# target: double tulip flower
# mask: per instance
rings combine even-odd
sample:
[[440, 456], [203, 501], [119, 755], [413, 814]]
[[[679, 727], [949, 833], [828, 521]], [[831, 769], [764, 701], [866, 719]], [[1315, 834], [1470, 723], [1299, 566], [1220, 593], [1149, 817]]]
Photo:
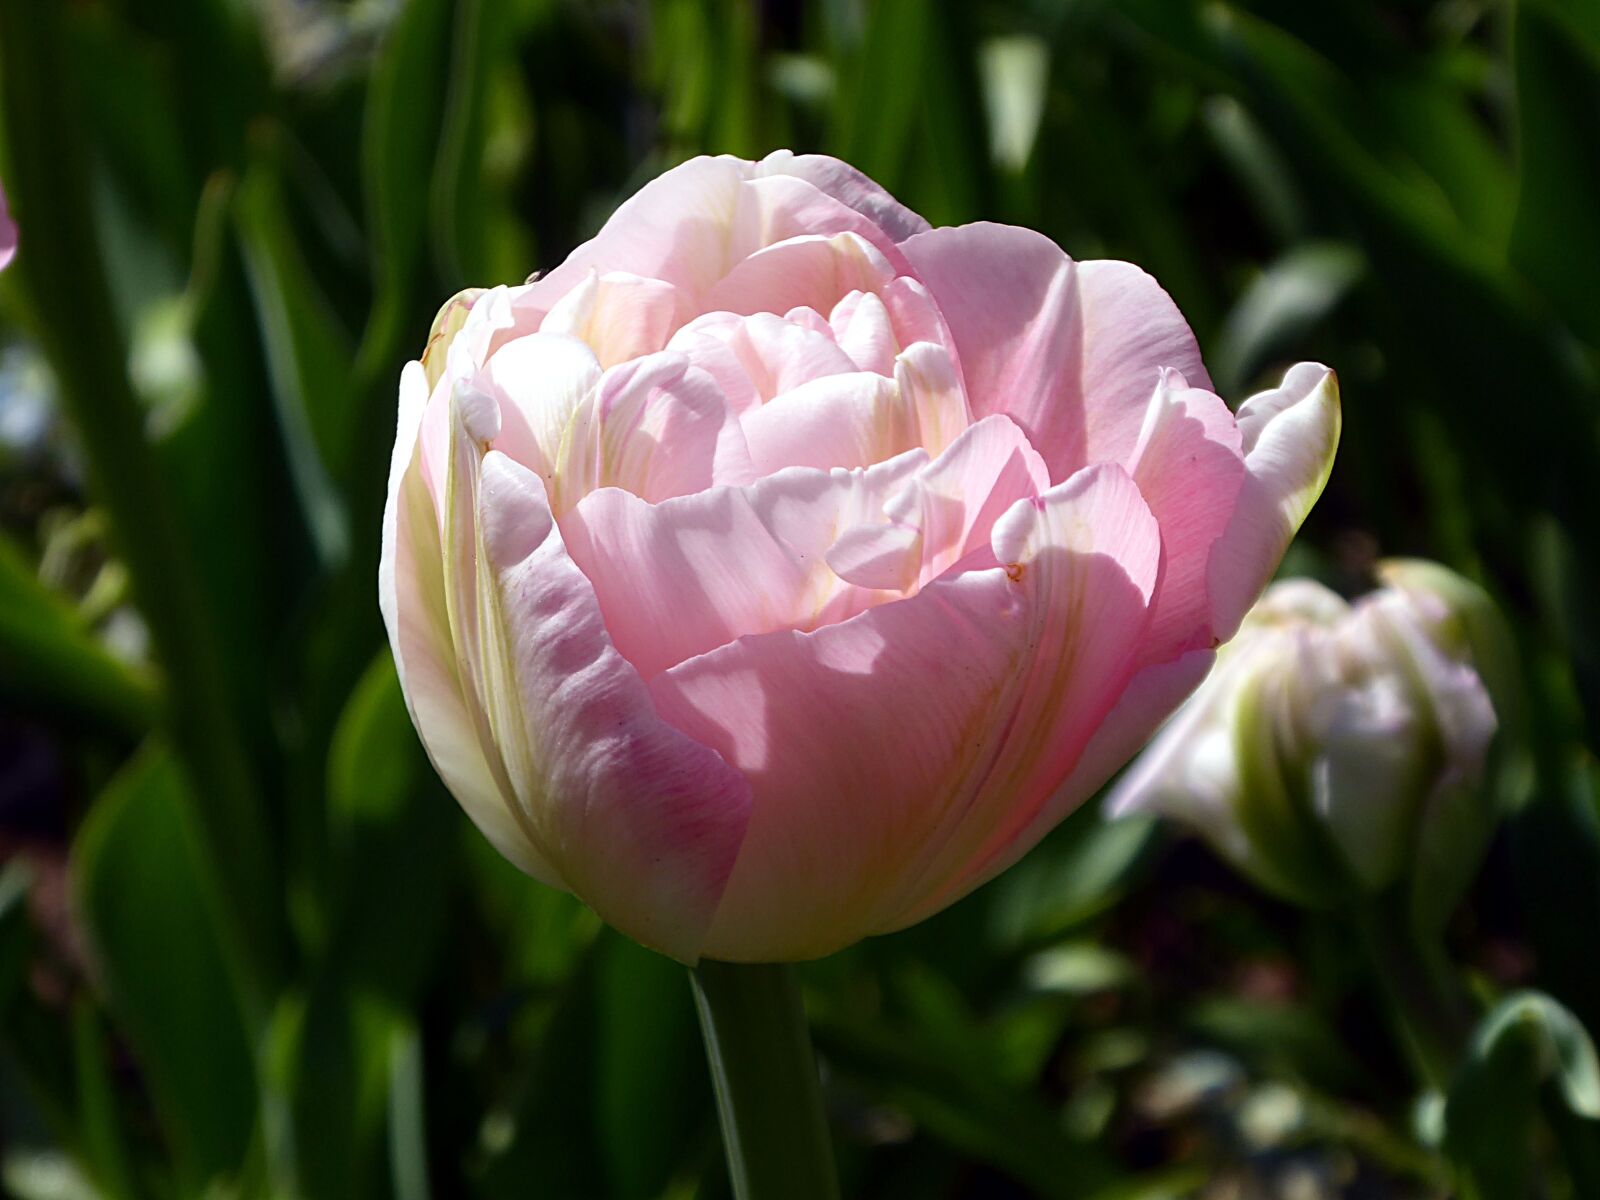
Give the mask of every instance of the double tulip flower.
[[780, 153], [759, 162], [698, 158], [649, 183], [561, 265], [530, 284], [465, 295], [445, 308], [424, 355], [403, 373], [381, 562], [381, 604], [413, 720], [439, 773], [492, 843], [533, 877], [574, 892], [625, 934], [682, 960], [784, 961], [814, 957], [927, 917], [1006, 868], [1112, 774], [1201, 680], [1265, 584], [1328, 475], [1340, 425], [1336, 383], [1329, 369], [1304, 363], [1234, 412], [1212, 391], [1190, 328], [1153, 278], [1122, 261], [1075, 262], [1041, 234], [996, 224], [935, 229], [840, 161]]

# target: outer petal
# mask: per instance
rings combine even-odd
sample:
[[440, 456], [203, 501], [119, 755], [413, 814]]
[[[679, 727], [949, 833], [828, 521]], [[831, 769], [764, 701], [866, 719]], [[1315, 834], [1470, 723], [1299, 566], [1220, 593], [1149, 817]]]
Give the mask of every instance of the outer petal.
[[1109, 261], [1075, 264], [1048, 238], [1027, 229], [983, 223], [932, 230], [907, 240], [901, 248], [937, 302], [955, 340], [975, 417], [1004, 411], [1026, 428], [1057, 481], [1089, 462], [1127, 462], [1135, 444], [1159, 369], [1174, 368], [1197, 386], [1210, 387], [1193, 335], [1170, 298], [1149, 275], [1129, 264]]
[[1280, 387], [1256, 395], [1241, 405], [1237, 415], [1245, 457], [1246, 474], [1231, 521], [1212, 549], [1207, 572], [1212, 604], [1212, 625], [1218, 638], [1229, 639], [1270, 579], [1289, 544], [1328, 479], [1339, 438], [1341, 421], [1337, 378], [1331, 370], [1316, 363], [1302, 363], [1290, 369]]
[[897, 243], [930, 228], [925, 220], [899, 203], [887, 192], [857, 169], [835, 158], [822, 155], [795, 155], [785, 149], [771, 153], [754, 168], [758, 175], [786, 174], [802, 179], [871, 220]]
[[1165, 562], [1146, 650], [1146, 662], [1163, 663], [1186, 651], [1212, 646], [1211, 605], [1206, 572], [1212, 548], [1231, 518], [1244, 476], [1240, 433], [1226, 405], [1212, 392], [1188, 387], [1180, 373], [1162, 371], [1131, 459], [1130, 470], [1161, 525]]
[[895, 225], [891, 209], [871, 204], [864, 190], [850, 193], [849, 200], [829, 195], [799, 173], [764, 171], [760, 165], [725, 156], [693, 158], [650, 181], [617, 209], [599, 233], [519, 297], [519, 305], [533, 313], [546, 312], [590, 271], [623, 271], [672, 283], [696, 311], [713, 308], [702, 301], [707, 290], [739, 263], [766, 246], [801, 235], [853, 233], [900, 261], [894, 245], [897, 238], [880, 226], [873, 212]]
[[1134, 485], [1118, 467], [1090, 470], [1039, 501], [1021, 501], [995, 530], [994, 553], [1009, 565], [946, 578], [906, 600], [806, 634], [782, 632], [747, 638], [677, 666], [654, 680], [652, 694], [663, 717], [718, 750], [750, 778], [756, 798], [749, 832], [704, 952], [739, 961], [823, 955], [868, 933], [894, 929], [957, 895], [948, 881], [993, 840], [1008, 838], [1067, 772], [1127, 679], [1159, 564], [1159, 532]]
[[418, 432], [429, 397], [422, 365], [415, 362], [407, 364], [401, 379], [399, 429], [392, 458], [383, 527], [379, 582], [380, 605], [412, 721], [436, 770], [472, 820], [501, 854], [530, 875], [555, 886], [564, 886], [561, 876], [529, 839], [511, 812], [508, 786], [495, 756], [485, 753], [460, 680], [449, 631], [443, 587], [443, 561], [435, 503], [424, 480]]
[[496, 451], [483, 460], [480, 495], [486, 595], [499, 636], [488, 638], [487, 652], [504, 656], [489, 672], [506, 691], [490, 696], [522, 823], [550, 859], [559, 859], [565, 882], [606, 920], [633, 938], [683, 961], [694, 961], [732, 867], [748, 821], [751, 799], [747, 782], [713, 751], [674, 730], [657, 717], [641, 679], [610, 643], [592, 588], [568, 556], [538, 476]]

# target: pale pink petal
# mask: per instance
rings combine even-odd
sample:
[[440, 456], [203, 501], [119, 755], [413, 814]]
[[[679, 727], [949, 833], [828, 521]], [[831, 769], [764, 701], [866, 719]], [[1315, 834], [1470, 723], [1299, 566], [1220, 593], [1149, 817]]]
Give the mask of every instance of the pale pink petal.
[[1290, 369], [1279, 387], [1256, 395], [1240, 406], [1237, 417], [1247, 469], [1230, 522], [1212, 549], [1207, 571], [1214, 631], [1220, 639], [1230, 638], [1273, 574], [1294, 535], [1328, 480], [1339, 438], [1341, 422], [1337, 377], [1321, 364], [1302, 363]]
[[[510, 340], [493, 354], [477, 379], [498, 404], [501, 428], [492, 445], [544, 478], [559, 509], [567, 507], [596, 485], [597, 463], [581, 452], [594, 444], [593, 398], [603, 373], [591, 347], [573, 336], [555, 333], [534, 333]], [[477, 386], [470, 380], [455, 386]]]
[[668, 347], [686, 354], [715, 378], [728, 395], [730, 406], [739, 413], [810, 381], [824, 376], [855, 372], [860, 369], [834, 341], [830, 330], [823, 334], [784, 317], [762, 312], [747, 316], [716, 311], [693, 320], [674, 335]]
[[1146, 662], [1165, 662], [1184, 652], [1213, 645], [1207, 569], [1212, 547], [1231, 517], [1244, 474], [1240, 435], [1233, 416], [1221, 399], [1205, 389], [1189, 388], [1179, 372], [1163, 372], [1149, 403], [1139, 439], [1131, 455], [1131, 472], [1162, 528], [1164, 566], [1146, 646]]
[[561, 520], [570, 555], [593, 583], [608, 627], [619, 651], [648, 679], [669, 666], [750, 633], [810, 626], [846, 584], [828, 568], [824, 557], [841, 531], [880, 514], [884, 495], [928, 460], [918, 451], [864, 471], [787, 470], [745, 488], [719, 487], [654, 504], [614, 488], [592, 492]]
[[764, 174], [787, 174], [802, 179], [870, 219], [897, 243], [928, 229], [928, 222], [900, 204], [876, 183], [852, 166], [835, 158], [821, 155], [795, 155], [785, 149], [770, 154], [757, 165], [757, 172]]
[[860, 370], [893, 375], [895, 358], [899, 350], [889, 313], [882, 299], [872, 292], [852, 292], [839, 301], [830, 314], [829, 325], [839, 347]]
[[766, 246], [799, 236], [853, 233], [904, 267], [894, 245], [898, 238], [880, 224], [874, 212], [857, 210], [849, 199], [833, 197], [797, 173], [766, 171], [758, 164], [723, 156], [694, 158], [658, 176], [617, 209], [598, 234], [518, 296], [518, 305], [537, 319], [592, 271], [624, 271], [674, 284], [692, 308], [701, 311], [727, 306], [703, 302], [708, 289], [737, 265]]
[[499, 405], [502, 426], [492, 445], [542, 477], [558, 513], [599, 487], [621, 487], [653, 501], [698, 490], [719, 482], [743, 483], [755, 478], [738, 420], [725, 406], [721, 387], [682, 355], [666, 351], [633, 360], [602, 373], [588, 345], [568, 335], [543, 332], [515, 339], [492, 355], [480, 379]]
[[527, 873], [553, 886], [564, 886], [561, 875], [532, 842], [514, 816], [504, 772], [494, 750], [486, 753], [460, 679], [448, 622], [437, 508], [422, 475], [422, 457], [418, 433], [429, 398], [423, 367], [414, 361], [403, 369], [400, 390], [399, 429], [391, 461], [379, 573], [379, 599], [397, 670], [414, 726], [435, 769], [472, 820], [501, 854]]
[[724, 402], [722, 391], [713, 378], [677, 353], [660, 353], [639, 358], [609, 370], [602, 379], [595, 395], [597, 472], [594, 487], [620, 487], [652, 502], [700, 491], [718, 484], [745, 484], [756, 478], [740, 423]]
[[742, 415], [741, 421], [755, 470], [762, 476], [790, 466], [865, 468], [923, 444], [916, 409], [905, 403], [895, 381], [866, 371], [817, 378]]
[[909, 239], [901, 248], [933, 295], [953, 335], [974, 416], [1004, 411], [1024, 426], [1057, 481], [1089, 462], [1127, 462], [1136, 442], [1149, 397], [1161, 368], [1176, 368], [1197, 386], [1210, 387], [1192, 334], [1170, 298], [1146, 273], [1129, 264], [1109, 261], [1075, 264], [1045, 236], [1022, 228], [982, 223], [934, 230]]
[[603, 369], [663, 349], [684, 316], [681, 297], [671, 284], [622, 272], [589, 273], [577, 286], [554, 304], [539, 326], [541, 332], [568, 334], [589, 344]]
[[866, 589], [905, 592], [917, 584], [923, 561], [923, 531], [919, 526], [882, 522], [854, 526], [841, 535], [826, 552], [825, 561], [832, 571], [847, 582]]
[[662, 717], [718, 751], [750, 779], [755, 797], [746, 839], [704, 951], [731, 960], [809, 958], [911, 921], [913, 913], [957, 898], [950, 881], [994, 840], [1006, 842], [1066, 775], [1128, 679], [1159, 564], [1159, 531], [1132, 482], [1117, 466], [1088, 471], [1040, 500], [1020, 502], [996, 529], [994, 551], [1007, 566], [946, 578], [908, 599], [807, 634], [780, 632], [744, 639], [673, 667], [650, 686]]
[[506, 755], [522, 821], [550, 859], [559, 859], [566, 884], [607, 922], [647, 946], [689, 963], [697, 958], [743, 839], [750, 812], [750, 786], [720, 756], [659, 720], [641, 679], [610, 643], [590, 584], [568, 557], [538, 476], [495, 451], [482, 464], [482, 543], [487, 599], [498, 612], [500, 636], [485, 645], [496, 687], [499, 743]]
[[935, 455], [942, 453], [971, 423], [971, 414], [961, 376], [944, 345], [927, 342], [917, 342], [908, 346], [894, 359], [893, 374], [903, 402], [916, 413], [919, 442]]
[[839, 298], [854, 290], [878, 291], [896, 276], [892, 266], [880, 250], [858, 234], [848, 232], [832, 235], [809, 234], [795, 237], [761, 248], [742, 260], [704, 294], [703, 308], [745, 314], [761, 312], [782, 313], [801, 305], [828, 312]]

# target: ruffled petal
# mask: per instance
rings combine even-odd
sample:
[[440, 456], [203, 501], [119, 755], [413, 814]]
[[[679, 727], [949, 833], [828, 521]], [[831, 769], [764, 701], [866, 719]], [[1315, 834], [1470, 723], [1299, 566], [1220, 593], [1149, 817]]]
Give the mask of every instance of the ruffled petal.
[[919, 278], [927, 285], [952, 333], [975, 417], [1004, 411], [1025, 428], [1058, 481], [1089, 462], [1126, 462], [1135, 445], [1150, 395], [1161, 368], [1174, 368], [1198, 386], [1210, 387], [1193, 335], [1170, 298], [1149, 275], [1129, 264], [1110, 261], [1075, 263], [1044, 235], [1016, 227], [983, 223], [931, 230], [910, 239], [901, 246]]
[[564, 539], [574, 560], [592, 582], [617, 650], [647, 679], [674, 664], [747, 634], [813, 625], [847, 585], [828, 567], [824, 557], [841, 530], [879, 516], [887, 492], [928, 460], [918, 451], [862, 471], [789, 469], [744, 488], [720, 487], [654, 504], [617, 489], [595, 490], [562, 518]]
[[759, 249], [737, 263], [729, 272], [705, 293], [703, 308], [746, 315], [761, 312], [777, 313], [803, 306], [828, 312], [839, 298], [853, 291], [879, 291], [896, 275], [883, 253], [868, 240], [853, 232], [830, 235], [810, 234], [794, 237]]
[[746, 638], [674, 667], [653, 680], [651, 693], [663, 718], [719, 752], [751, 780], [755, 799], [744, 845], [704, 953], [733, 960], [794, 959], [823, 955], [868, 933], [897, 928], [960, 894], [952, 880], [995, 842], [1005, 842], [1063, 778], [1128, 679], [1159, 564], [1159, 531], [1132, 482], [1119, 467], [1087, 471], [1043, 498], [1016, 504], [995, 529], [993, 551], [1005, 566], [950, 576], [905, 600], [805, 634], [786, 631]]
[[1146, 662], [1163, 663], [1191, 649], [1210, 647], [1213, 642], [1207, 572], [1212, 547], [1230, 520], [1244, 477], [1241, 437], [1233, 416], [1221, 399], [1209, 391], [1189, 387], [1179, 372], [1162, 372], [1132, 454], [1130, 470], [1162, 528], [1164, 566], [1146, 648]]
[[773, 152], [755, 166], [757, 175], [789, 175], [803, 180], [871, 220], [895, 242], [901, 242], [930, 228], [925, 220], [899, 203], [885, 190], [857, 169], [838, 159], [822, 155], [795, 155], [786, 149]]
[[673, 336], [668, 348], [684, 353], [713, 377], [723, 389], [732, 410], [741, 413], [812, 380], [828, 376], [855, 372], [861, 369], [830, 335], [768, 312], [744, 316], [727, 312], [714, 312], [692, 321]]
[[444, 596], [443, 557], [435, 501], [423, 477], [421, 446], [418, 434], [430, 398], [422, 364], [412, 362], [402, 371], [398, 433], [391, 461], [379, 573], [379, 600], [398, 673], [414, 726], [435, 769], [472, 820], [502, 855], [531, 876], [554, 886], [564, 886], [561, 875], [531, 841], [512, 813], [508, 785], [495, 753], [486, 753], [458, 673]]
[[1214, 633], [1223, 640], [1230, 638], [1275, 571], [1287, 547], [1328, 480], [1339, 438], [1341, 419], [1337, 378], [1331, 370], [1316, 363], [1302, 363], [1290, 369], [1280, 387], [1253, 396], [1237, 412], [1247, 470], [1230, 523], [1212, 548], [1207, 570]]
[[539, 326], [541, 332], [568, 334], [589, 344], [603, 369], [663, 349], [686, 314], [677, 289], [665, 282], [616, 271], [603, 274], [592, 271], [579, 284], [554, 304]]
[[730, 874], [750, 816], [750, 790], [745, 780], [714, 752], [659, 720], [643, 683], [608, 638], [591, 585], [568, 556], [538, 475], [492, 451], [482, 461], [480, 518], [488, 691], [486, 697], [515, 793], [520, 821], [548, 859], [560, 861], [564, 882], [610, 924], [642, 943], [687, 963], [695, 961]]

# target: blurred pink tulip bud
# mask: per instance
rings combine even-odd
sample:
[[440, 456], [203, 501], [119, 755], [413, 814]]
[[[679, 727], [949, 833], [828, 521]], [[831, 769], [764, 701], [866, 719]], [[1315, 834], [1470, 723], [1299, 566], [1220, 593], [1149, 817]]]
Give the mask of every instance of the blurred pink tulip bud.
[[678, 959], [807, 959], [923, 919], [1002, 871], [1103, 782], [1197, 684], [1268, 578], [1327, 478], [1340, 427], [1336, 381], [1328, 368], [1304, 363], [1234, 413], [1212, 392], [1191, 331], [1166, 293], [1135, 265], [1073, 261], [1041, 234], [990, 223], [934, 230], [856, 170], [835, 159], [778, 152], [759, 162], [697, 158], [650, 182], [562, 264], [529, 284], [464, 294], [442, 310], [423, 361], [404, 370], [384, 530], [380, 601], [413, 720], [438, 772], [495, 847], [532, 876], [575, 893], [623, 932]]
[[1313, 580], [1286, 580], [1270, 586], [1210, 675], [1118, 784], [1109, 803], [1113, 815], [1158, 811], [1188, 823], [1257, 882], [1282, 896], [1318, 907], [1340, 906], [1398, 887], [1409, 888], [1412, 915], [1419, 928], [1439, 928], [1474, 875], [1499, 811], [1498, 789], [1489, 785], [1490, 746], [1501, 724], [1495, 709], [1513, 713], [1515, 668], [1505, 628], [1484, 591], [1437, 564], [1397, 559], [1380, 566], [1381, 587], [1351, 604]]
[[18, 233], [16, 225], [10, 215], [4, 190], [0, 187], [0, 271], [9, 265], [15, 254], [18, 241]]

